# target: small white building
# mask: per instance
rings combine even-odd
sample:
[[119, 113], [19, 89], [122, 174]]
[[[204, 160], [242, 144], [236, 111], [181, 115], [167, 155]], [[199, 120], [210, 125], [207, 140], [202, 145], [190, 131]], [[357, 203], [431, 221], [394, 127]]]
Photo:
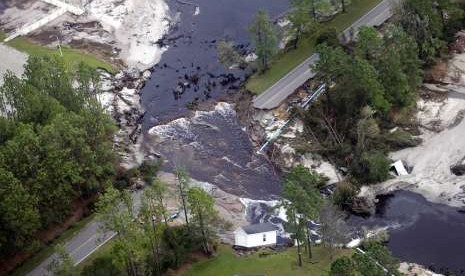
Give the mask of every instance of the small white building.
[[277, 241], [277, 227], [270, 223], [264, 223], [262, 224], [255, 224], [244, 226], [238, 228], [234, 231], [235, 241], [235, 246], [247, 248], [250, 248], [266, 246], [275, 246]]

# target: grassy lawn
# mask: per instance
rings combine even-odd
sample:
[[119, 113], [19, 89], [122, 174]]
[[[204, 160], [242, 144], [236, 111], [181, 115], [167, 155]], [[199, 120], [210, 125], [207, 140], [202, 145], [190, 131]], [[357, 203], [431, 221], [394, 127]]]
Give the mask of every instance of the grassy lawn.
[[[108, 71], [113, 73], [117, 71], [116, 67], [110, 64], [91, 55], [86, 54], [74, 49], [67, 47], [62, 47], [64, 61], [68, 66], [70, 68], [75, 68], [81, 61], [92, 67], [97, 68], [103, 68]], [[7, 45], [12, 47], [31, 56], [45, 56], [60, 55], [59, 50], [46, 47], [39, 45], [24, 38], [20, 37], [6, 43]], [[0, 42], [5, 38], [5, 33], [0, 30]]]
[[76, 234], [86, 225], [94, 218], [94, 215], [90, 215], [76, 223], [67, 230], [60, 235], [57, 239], [52, 242], [52, 244], [46, 246], [41, 249], [24, 263], [16, 269], [15, 269], [11, 275], [16, 276], [25, 275], [47, 258], [54, 253], [54, 248], [57, 244], [65, 242]]
[[[296, 248], [292, 248], [285, 251], [263, 257], [259, 257], [258, 253], [245, 257], [240, 257], [234, 254], [230, 246], [222, 245], [219, 249], [218, 255], [214, 258], [194, 263], [191, 268], [186, 271], [183, 275], [188, 276], [232, 276], [236, 274], [243, 274], [247, 275], [254, 274], [261, 274], [269, 276], [276, 276], [291, 275], [295, 276], [304, 275], [328, 275], [331, 260], [330, 259], [329, 249], [319, 246], [313, 247], [314, 260], [311, 264], [304, 259], [304, 263], [303, 267], [298, 267], [296, 261]], [[344, 249], [335, 251], [334, 259], [340, 256], [353, 254], [351, 249]]]
[[[314, 52], [316, 37], [310, 37], [312, 36], [301, 39], [297, 49], [283, 53], [283, 51], [271, 59], [270, 65], [270, 69], [263, 74], [259, 74], [257, 73], [250, 77], [246, 84], [246, 87], [251, 93], [258, 94], [270, 87], [299, 64], [302, 62]], [[379, 3], [382, 0], [353, 0], [351, 4], [347, 8], [345, 13], [339, 14], [332, 20], [326, 23], [327, 26], [335, 28], [339, 32], [343, 31], [359, 18]]]

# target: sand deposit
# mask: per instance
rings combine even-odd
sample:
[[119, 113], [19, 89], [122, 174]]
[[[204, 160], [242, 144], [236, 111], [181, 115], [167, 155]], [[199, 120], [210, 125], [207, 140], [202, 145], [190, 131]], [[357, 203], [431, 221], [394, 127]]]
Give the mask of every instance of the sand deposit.
[[[148, 69], [160, 61], [162, 53], [168, 48], [159, 46], [157, 42], [169, 30], [171, 17], [168, 5], [162, 0], [93, 0], [86, 7], [86, 13], [81, 16], [67, 14], [51, 22], [30, 34], [34, 39], [51, 47], [56, 46], [56, 39], [51, 37], [59, 37], [63, 44], [69, 44], [74, 47], [83, 48], [105, 58], [110, 59], [116, 63], [116, 59], [122, 60], [127, 67], [134, 67], [140, 70]], [[58, 8], [40, 1], [26, 0], [20, 5], [13, 5], [0, 14], [0, 28], [9, 32], [38, 20], [53, 12]]]
[[[423, 128], [421, 136], [423, 143], [417, 147], [405, 149], [391, 154], [392, 160], [402, 160], [414, 168], [410, 175], [395, 178], [384, 183], [362, 189], [361, 195], [368, 196], [398, 189], [405, 189], [422, 194], [430, 201], [447, 204], [453, 206], [465, 206], [465, 176], [455, 176], [451, 171], [451, 167], [461, 161], [465, 156], [465, 120], [463, 120], [463, 113], [465, 109], [465, 92], [462, 81], [465, 75], [465, 54], [458, 54], [453, 56], [448, 67], [448, 77], [449, 81], [458, 80], [450, 85], [439, 87], [448, 91], [448, 97], [442, 102], [421, 100], [418, 103], [419, 111], [417, 117], [418, 121]], [[461, 76], [457, 77], [457, 71], [461, 72]]]

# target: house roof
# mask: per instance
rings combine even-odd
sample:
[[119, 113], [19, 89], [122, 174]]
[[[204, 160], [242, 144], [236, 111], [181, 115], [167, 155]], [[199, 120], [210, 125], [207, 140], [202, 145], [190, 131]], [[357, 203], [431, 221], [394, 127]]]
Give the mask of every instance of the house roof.
[[240, 227], [248, 234], [253, 234], [267, 232], [273, 231], [277, 230], [276, 226], [270, 223], [264, 223], [260, 224], [253, 224]]

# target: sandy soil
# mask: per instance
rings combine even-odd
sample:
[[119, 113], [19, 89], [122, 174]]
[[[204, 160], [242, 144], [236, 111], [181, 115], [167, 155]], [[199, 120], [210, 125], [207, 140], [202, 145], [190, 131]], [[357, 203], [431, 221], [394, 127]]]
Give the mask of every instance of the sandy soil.
[[465, 206], [465, 177], [452, 174], [450, 167], [461, 161], [465, 156], [465, 120], [463, 120], [463, 110], [465, 110], [465, 89], [463, 80], [465, 79], [465, 54], [458, 54], [453, 56], [448, 66], [448, 79], [452, 84], [440, 87], [448, 92], [447, 98], [441, 102], [420, 100], [418, 104], [419, 110], [417, 117], [418, 121], [423, 128], [421, 136], [423, 143], [417, 147], [405, 149], [391, 154], [392, 160], [404, 160], [410, 166], [414, 166], [410, 175], [399, 177], [378, 185], [363, 188], [361, 192], [362, 196], [371, 196], [385, 192], [400, 189], [410, 190], [424, 195], [428, 200], [453, 206]]
[[417, 264], [411, 263], [402, 262], [400, 265], [399, 270], [402, 273], [407, 276], [440, 276], [443, 274], [438, 274], [428, 270], [422, 266]]
[[[78, 17], [68, 14], [59, 18], [30, 34], [33, 39], [53, 47], [56, 42], [49, 36], [54, 35], [59, 36], [63, 44], [68, 44], [78, 47], [86, 47], [85, 45], [90, 44], [94, 50], [99, 47], [102, 53], [93, 53], [107, 59], [115, 59], [114, 63], [118, 64], [117, 59], [121, 60], [129, 67], [134, 67], [140, 70], [148, 69], [157, 63], [166, 49], [159, 47], [156, 43], [169, 30], [171, 18], [169, 8], [164, 0], [93, 0], [86, 8], [87, 12], [83, 15]], [[27, 0], [23, 4], [9, 7], [0, 15], [0, 28], [9, 31], [25, 25], [44, 17], [57, 7], [39, 1]]]

